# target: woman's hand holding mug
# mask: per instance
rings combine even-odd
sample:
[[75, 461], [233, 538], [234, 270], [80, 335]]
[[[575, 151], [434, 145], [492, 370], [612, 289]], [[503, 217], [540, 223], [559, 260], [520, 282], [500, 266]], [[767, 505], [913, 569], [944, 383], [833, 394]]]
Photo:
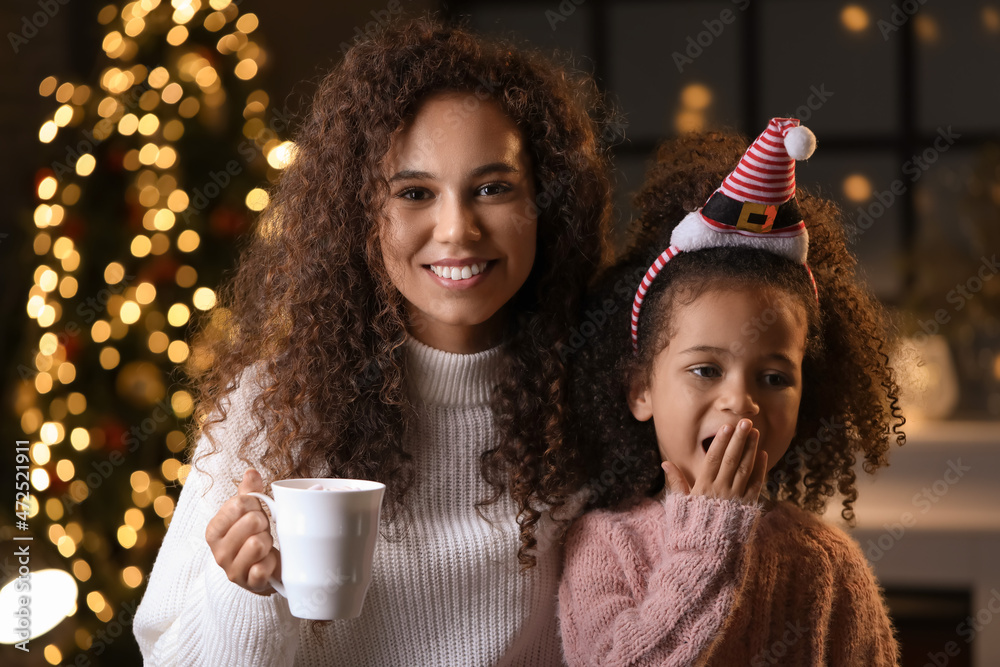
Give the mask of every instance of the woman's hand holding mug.
[[239, 486], [237, 495], [227, 500], [206, 527], [206, 539], [218, 564], [224, 569], [230, 581], [252, 592], [262, 595], [270, 595], [276, 591], [268, 582], [271, 577], [281, 579], [281, 563], [279, 551], [273, 546], [269, 520], [263, 511], [260, 501], [248, 493], [263, 491], [262, 479], [256, 470], [248, 468]]

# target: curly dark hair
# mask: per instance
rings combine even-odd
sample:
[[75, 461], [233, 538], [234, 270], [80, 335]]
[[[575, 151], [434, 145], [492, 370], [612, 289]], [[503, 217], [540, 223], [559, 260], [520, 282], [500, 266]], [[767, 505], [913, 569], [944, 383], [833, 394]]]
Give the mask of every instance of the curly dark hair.
[[588, 464], [589, 507], [623, 507], [659, 492], [665, 486], [653, 421], [638, 422], [627, 406], [628, 389], [633, 381], [646, 382], [655, 357], [668, 343], [677, 323], [670, 319], [675, 304], [689, 303], [708, 290], [769, 286], [790, 295], [803, 305], [808, 318], [806, 354], [803, 363], [803, 391], [796, 432], [787, 452], [769, 472], [765, 489], [774, 499], [786, 499], [808, 511], [823, 512], [828, 498], [838, 491], [843, 497], [842, 517], [851, 524], [857, 492], [854, 465], [859, 454], [869, 474], [888, 464], [889, 440], [905, 444], [896, 380], [887, 355], [893, 330], [885, 310], [855, 276], [855, 260], [846, 245], [840, 210], [831, 202], [799, 189], [797, 199], [810, 236], [809, 262], [819, 294], [818, 306], [808, 274], [800, 264], [767, 252], [744, 248], [718, 248], [679, 254], [658, 275], [646, 297], [639, 322], [639, 351], [633, 355], [630, 334], [631, 303], [640, 280], [657, 255], [668, 246], [671, 232], [687, 213], [700, 207], [739, 161], [749, 143], [744, 137], [728, 132], [689, 134], [662, 144], [634, 202], [642, 214], [631, 225], [629, 245], [615, 265], [603, 272], [585, 301], [585, 318], [591, 319], [596, 345], [580, 338], [572, 352], [571, 414], [576, 426], [576, 447]]
[[538, 223], [536, 260], [528, 279], [514, 298], [502, 345], [501, 377], [490, 401], [500, 442], [481, 454], [481, 473], [494, 491], [476, 506], [494, 503], [508, 491], [517, 508], [521, 542], [518, 558], [523, 570], [534, 565], [535, 527], [544, 509], [558, 510], [577, 486], [565, 443], [568, 369], [555, 350], [575, 322], [587, 283], [607, 260], [611, 205], [608, 151], [602, 134], [614, 118], [590, 77], [570, 70], [535, 52], [481, 37], [428, 16], [393, 23], [351, 48], [318, 87], [309, 114], [296, 133], [297, 155], [272, 193], [270, 209], [258, 223], [219, 299], [232, 318], [228, 334], [203, 323], [199, 335], [207, 364], [192, 370], [201, 430], [226, 418], [225, 396], [237, 386], [245, 369], [258, 368], [269, 381], [252, 405], [257, 430], [243, 441], [237, 456], [248, 462], [249, 443], [265, 429], [269, 447], [257, 464], [273, 479], [306, 475], [313, 466], [328, 466], [331, 475], [385, 482], [387, 522], [399, 518], [414, 477], [412, 457], [405, 445], [415, 412], [405, 390], [404, 345], [408, 324], [402, 297], [385, 271], [380, 246], [380, 213], [389, 192], [382, 164], [394, 132], [415, 115], [422, 101], [438, 92], [467, 92], [471, 103], [495, 102], [523, 133], [533, 166]]

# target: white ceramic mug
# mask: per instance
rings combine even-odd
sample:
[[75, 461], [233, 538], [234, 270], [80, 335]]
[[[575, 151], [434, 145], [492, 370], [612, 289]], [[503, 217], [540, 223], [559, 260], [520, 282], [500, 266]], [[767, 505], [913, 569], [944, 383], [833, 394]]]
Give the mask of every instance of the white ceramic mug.
[[345, 619], [359, 617], [371, 578], [371, 569], [385, 484], [364, 480], [324, 478], [285, 479], [271, 484], [274, 500], [258, 492], [248, 493], [267, 504], [275, 521], [281, 560], [282, 581], [271, 576], [270, 585], [288, 600], [291, 613], [298, 618], [317, 620]]

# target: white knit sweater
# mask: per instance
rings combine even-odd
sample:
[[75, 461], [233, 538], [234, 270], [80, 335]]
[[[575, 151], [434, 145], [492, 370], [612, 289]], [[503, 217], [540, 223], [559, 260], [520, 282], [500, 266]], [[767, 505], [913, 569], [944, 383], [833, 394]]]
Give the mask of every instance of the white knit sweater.
[[[497, 440], [488, 400], [500, 357], [500, 348], [466, 356], [434, 350], [411, 339], [407, 343], [407, 382], [419, 413], [415, 430], [407, 445], [415, 460], [416, 479], [407, 499], [413, 518], [400, 541], [377, 540], [371, 585], [360, 618], [333, 622], [313, 633], [308, 622], [291, 617], [287, 602], [278, 595], [258, 596], [230, 582], [214, 559], [204, 537], [206, 526], [223, 502], [233, 495], [246, 467], [233, 453], [251, 424], [248, 406], [257, 388], [245, 380], [231, 398], [228, 419], [212, 431], [223, 451], [203, 461], [215, 483], [193, 465], [179, 500], [134, 621], [134, 632], [147, 666], [207, 665], [213, 667], [300, 665], [418, 666], [447, 665], [562, 665], [555, 601], [562, 555], [555, 548], [541, 550], [536, 567], [520, 575], [516, 555], [520, 540], [510, 497], [486, 510], [492, 526], [477, 515], [473, 505], [490, 491], [479, 472], [479, 454]], [[204, 435], [193, 457], [208, 451]]]

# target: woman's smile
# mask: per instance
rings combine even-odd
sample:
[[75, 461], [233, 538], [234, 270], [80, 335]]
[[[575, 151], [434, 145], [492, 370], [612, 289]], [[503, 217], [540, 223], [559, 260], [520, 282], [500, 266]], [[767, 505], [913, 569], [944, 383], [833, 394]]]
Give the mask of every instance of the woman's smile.
[[482, 283], [492, 268], [496, 264], [496, 260], [484, 260], [475, 258], [464, 260], [439, 260], [432, 264], [423, 266], [438, 279], [438, 283], [448, 289], [468, 289]]

